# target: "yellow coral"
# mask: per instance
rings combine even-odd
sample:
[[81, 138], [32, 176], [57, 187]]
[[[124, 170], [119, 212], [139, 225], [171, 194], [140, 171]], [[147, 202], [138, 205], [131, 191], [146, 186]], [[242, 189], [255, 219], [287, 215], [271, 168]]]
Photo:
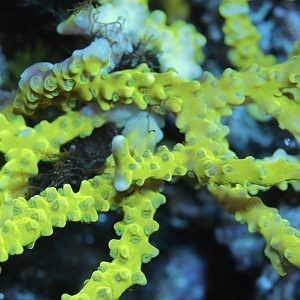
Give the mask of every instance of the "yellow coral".
[[[134, 284], [144, 285], [147, 281], [140, 265], [149, 261], [160, 252], [149, 243], [149, 236], [160, 227], [153, 218], [156, 211], [166, 200], [162, 194], [164, 181], [170, 182], [173, 177], [189, 176], [199, 186], [206, 186], [227, 211], [235, 214], [237, 221], [248, 224], [249, 232], [260, 232], [266, 242], [265, 253], [279, 274], [284, 276], [292, 265], [300, 267], [299, 232], [280, 217], [277, 210], [264, 205], [259, 198], [248, 194], [253, 185], [267, 188], [293, 180], [300, 180], [300, 167], [297, 160], [292, 162], [283, 158], [269, 162], [256, 160], [250, 156], [239, 160], [225, 139], [230, 129], [221, 122], [222, 117], [231, 115], [234, 107], [254, 102], [261, 110], [277, 119], [281, 127], [289, 130], [299, 142], [299, 77], [300, 59], [296, 57], [281, 64], [274, 64], [273, 56], [266, 56], [258, 49], [259, 35], [248, 17], [248, 6], [245, 0], [235, 1], [224, 0], [220, 6], [220, 11], [227, 21], [224, 27], [225, 42], [234, 48], [229, 55], [238, 67], [247, 69], [238, 72], [228, 68], [218, 78], [206, 71], [198, 81], [182, 79], [181, 67], [195, 75], [200, 67], [194, 65], [203, 60], [201, 49], [206, 39], [191, 26], [179, 20], [167, 27], [165, 23], [166, 17], [163, 12], [155, 11], [149, 14], [145, 1], [116, 1], [98, 1], [104, 6], [96, 7], [89, 5], [78, 15], [73, 15], [58, 27], [59, 32], [87, 33], [97, 38], [87, 48], [74, 51], [71, 57], [60, 63], [38, 63], [25, 70], [21, 77], [12, 108], [8, 106], [0, 117], [0, 151], [5, 154], [6, 161], [0, 171], [0, 261], [6, 261], [9, 255], [21, 254], [24, 246], [33, 244], [41, 236], [51, 235], [54, 227], [64, 227], [67, 221], [94, 222], [98, 220], [98, 213], [120, 208], [124, 214], [123, 219], [115, 224], [115, 230], [120, 239], [113, 239], [109, 243], [111, 262], [102, 262], [78, 294], [73, 296], [63, 295], [61, 299], [117, 299], [128, 288]], [[46, 160], [45, 151], [58, 154], [61, 146], [78, 136], [83, 138], [91, 134], [94, 128], [100, 127], [106, 122], [113, 122], [124, 131], [114, 137], [112, 143], [112, 154], [107, 158], [102, 171], [96, 177], [82, 181], [79, 191], [75, 193], [68, 183], [59, 189], [49, 187], [26, 201], [23, 189], [15, 198], [15, 190], [23, 184], [26, 189], [30, 176], [38, 173], [38, 162]], [[146, 64], [142, 64], [133, 69], [107, 73], [120, 58], [117, 54], [130, 52], [131, 46], [145, 34], [152, 37], [147, 46], [163, 51], [160, 57], [162, 69], [177, 65], [178, 74], [173, 68], [161, 73], [151, 72]], [[164, 145], [156, 146], [162, 138], [161, 126], [165, 115], [171, 115], [178, 130], [184, 134], [185, 141], [177, 144], [171, 149]], [[32, 128], [26, 125], [23, 115], [35, 115], [39, 109], [57, 105], [66, 113], [50, 123], [44, 120]], [[121, 18], [117, 15], [123, 8], [127, 19]], [[72, 111], [79, 100], [84, 106]], [[183, 52], [184, 47], [192, 47], [187, 56]], [[262, 67], [253, 61], [266, 63], [270, 67]], [[134, 17], [142, 17], [139, 21], [133, 22]], [[174, 43], [179, 38], [181, 45]]]
[[228, 57], [233, 65], [241, 69], [245, 69], [255, 62], [262, 66], [270, 66], [276, 63], [276, 58], [272, 55], [264, 55], [259, 46], [259, 42], [262, 37], [254, 25], [253, 25], [249, 16], [249, 11], [248, 0], [223, 0], [219, 8], [219, 12], [225, 18], [225, 23], [222, 29], [224, 33], [224, 43], [233, 48], [228, 51]]

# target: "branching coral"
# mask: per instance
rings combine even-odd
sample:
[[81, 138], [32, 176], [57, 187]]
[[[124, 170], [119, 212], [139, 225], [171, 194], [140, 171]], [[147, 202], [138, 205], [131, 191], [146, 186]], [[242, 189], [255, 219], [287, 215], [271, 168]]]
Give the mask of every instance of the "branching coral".
[[[156, 211], [165, 201], [163, 194], [163, 182], [169, 182], [175, 177], [188, 177], [196, 188], [206, 187], [224, 207], [229, 212], [235, 214], [236, 220], [248, 224], [249, 232], [259, 232], [266, 241], [265, 253], [278, 273], [284, 276], [292, 265], [300, 267], [300, 244], [298, 231], [289, 225], [288, 221], [281, 218], [276, 209], [267, 207], [259, 198], [249, 193], [294, 180], [300, 180], [300, 165], [295, 161], [291, 162], [284, 157], [268, 162], [249, 157], [240, 160], [230, 148], [226, 138], [230, 129], [221, 122], [222, 116], [230, 116], [234, 107], [254, 103], [266, 114], [272, 115], [282, 127], [288, 130], [300, 141], [298, 121], [299, 109], [299, 78], [300, 60], [297, 56], [282, 64], [274, 64], [274, 57], [265, 57], [258, 49], [258, 34], [247, 17], [248, 10], [246, 1], [224, 1], [220, 6], [220, 12], [227, 20], [224, 30], [226, 43], [238, 45], [230, 56], [236, 64], [246, 69], [238, 72], [228, 68], [218, 78], [205, 71], [199, 80], [189, 80], [200, 76], [198, 63], [203, 59], [201, 49], [205, 40], [192, 26], [178, 21], [169, 27], [165, 25], [165, 15], [160, 11], [148, 13], [145, 1], [114, 1], [95, 7], [88, 4], [79, 12], [58, 26], [59, 33], [90, 34], [96, 39], [86, 48], [74, 51], [71, 57], [60, 63], [38, 63], [24, 70], [12, 105], [5, 108], [0, 116], [0, 151], [5, 154], [6, 163], [2, 166], [0, 176], [0, 261], [6, 261], [9, 255], [22, 254], [24, 246], [32, 244], [41, 236], [51, 236], [54, 227], [64, 227], [67, 221], [90, 223], [98, 220], [98, 213], [118, 208], [123, 210], [123, 220], [115, 224], [115, 230], [120, 239], [110, 241], [109, 245], [112, 262], [102, 262], [80, 292], [76, 296], [63, 295], [61, 299], [118, 299], [126, 289], [135, 284], [145, 285], [147, 280], [140, 266], [157, 256], [159, 251], [149, 243], [149, 236], [160, 227], [153, 218]], [[107, 158], [103, 171], [93, 178], [82, 181], [78, 192], [74, 192], [69, 183], [58, 189], [50, 186], [39, 194], [26, 199], [26, 187], [31, 177], [38, 174], [38, 162], [52, 158], [44, 153], [59, 154], [62, 147], [77, 136], [84, 138], [107, 122], [112, 122], [123, 131], [112, 140], [112, 154]], [[151, 38], [148, 47], [158, 49], [162, 73], [152, 72], [145, 63], [133, 69], [114, 71], [125, 53], [130, 53], [146, 32]], [[163, 137], [162, 128], [169, 113], [174, 117], [176, 127], [185, 137], [185, 142], [176, 144], [172, 149], [159, 143]], [[37, 115], [41, 108], [45, 109], [55, 105], [66, 113], [51, 122], [44, 120], [32, 128], [25, 124], [24, 117]], [[260, 67], [255, 60], [266, 62], [267, 67]], [[184, 53], [181, 44], [175, 43], [179, 35], [179, 43], [184, 42]], [[249, 30], [253, 39], [245, 38]], [[166, 70], [170, 65], [176, 68]]]

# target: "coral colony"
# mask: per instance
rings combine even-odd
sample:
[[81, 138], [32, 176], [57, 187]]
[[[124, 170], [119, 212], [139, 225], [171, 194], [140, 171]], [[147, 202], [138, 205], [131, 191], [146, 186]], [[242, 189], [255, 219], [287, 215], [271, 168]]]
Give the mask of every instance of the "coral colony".
[[[97, 223], [100, 214], [112, 210], [123, 211], [123, 219], [113, 226], [118, 238], [109, 242], [110, 262], [101, 262], [76, 296], [62, 295], [62, 299], [117, 299], [133, 285], [146, 285], [147, 279], [141, 268], [160, 253], [149, 241], [151, 234], [160, 228], [154, 217], [156, 210], [165, 203], [164, 184], [178, 178], [186, 178], [191, 189], [207, 189], [219, 203], [241, 223], [247, 223], [249, 232], [258, 232], [265, 240], [265, 254], [278, 274], [285, 276], [292, 266], [300, 267], [300, 243], [298, 231], [281, 217], [277, 209], [266, 206], [256, 194], [260, 191], [265, 191], [274, 186], [285, 191], [290, 183], [299, 191], [300, 169], [299, 158], [279, 149], [272, 156], [258, 159], [250, 156], [240, 159], [232, 149], [227, 138], [230, 130], [223, 120], [231, 116], [235, 107], [249, 106], [255, 119], [270, 116], [277, 120], [280, 128], [291, 132], [296, 142], [300, 142], [299, 118], [300, 112], [300, 70], [299, 43], [295, 43], [288, 60], [278, 63], [274, 55], [265, 55], [259, 47], [261, 35], [250, 19], [248, 2], [244, 0], [222, 0], [218, 11], [224, 19], [224, 43], [229, 46], [228, 58], [237, 70], [226, 68], [218, 78], [200, 67], [205, 59], [202, 51], [207, 39], [192, 25], [180, 20], [166, 26], [166, 14], [159, 10], [149, 11], [146, 0], [100, 0], [79, 2], [70, 12], [70, 17], [58, 25], [57, 32], [61, 35], [87, 35], [93, 38], [89, 46], [74, 51], [70, 57], [59, 63], [39, 62], [27, 68], [21, 75], [17, 92], [2, 107], [0, 115], [0, 151], [4, 155], [0, 175], [0, 261], [4, 262], [23, 252], [23, 247], [32, 245], [42, 236], [51, 236], [55, 227], [64, 227], [67, 222]], [[80, 167], [71, 169], [72, 155], [78, 151], [78, 145], [66, 150], [63, 146], [78, 137], [83, 145], [99, 128], [113, 123], [118, 132], [113, 136], [110, 150], [95, 174], [81, 180], [77, 190], [73, 187], [74, 177], [71, 172], [92, 168], [84, 163]], [[171, 146], [164, 138], [163, 129], [167, 120], [173, 123], [172, 131], [182, 133], [185, 140]], [[51, 121], [45, 119], [30, 127], [25, 121], [57, 106], [61, 113]], [[46, 184], [40, 166], [40, 162], [50, 162], [56, 171]], [[153, 66], [146, 58], [150, 54], [156, 57], [159, 68]]]

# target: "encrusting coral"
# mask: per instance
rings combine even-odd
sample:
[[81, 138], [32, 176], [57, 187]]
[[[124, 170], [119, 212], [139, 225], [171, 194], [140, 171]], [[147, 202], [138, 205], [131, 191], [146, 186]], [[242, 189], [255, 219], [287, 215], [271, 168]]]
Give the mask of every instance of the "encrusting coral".
[[[298, 231], [279, 215], [277, 209], [268, 207], [253, 194], [276, 185], [283, 188], [290, 180], [300, 180], [300, 166], [297, 160], [290, 163], [288, 156], [266, 161], [248, 157], [240, 160], [230, 148], [226, 138], [230, 129], [220, 121], [223, 116], [230, 116], [234, 107], [254, 103], [262, 112], [275, 118], [282, 129], [287, 129], [300, 143], [299, 117], [300, 60], [298, 56], [277, 65], [273, 56], [265, 56], [258, 48], [259, 34], [249, 20], [247, 1], [223, 1], [220, 5], [220, 13], [226, 20], [224, 31], [226, 44], [233, 46], [229, 57], [242, 71], [227, 69], [218, 78], [205, 71], [200, 78], [201, 70], [199, 65], [204, 59], [201, 49], [206, 39], [191, 25], [179, 20], [169, 26], [165, 25], [166, 17], [162, 11], [148, 12], [146, 1], [138, 0], [116, 1], [99, 1], [99, 7], [88, 3], [58, 26], [59, 34], [89, 34], [95, 39], [87, 48], [74, 51], [71, 57], [60, 63], [36, 63], [23, 72], [12, 103], [4, 108], [0, 116], [0, 151], [5, 154], [5, 162], [0, 171], [0, 261], [6, 261], [9, 255], [22, 254], [24, 246], [32, 244], [41, 236], [51, 236], [54, 227], [64, 227], [67, 221], [88, 223], [98, 221], [98, 213], [122, 207], [124, 219], [115, 224], [115, 231], [121, 238], [109, 241], [111, 262], [102, 262], [76, 296], [63, 295], [61, 299], [118, 299], [124, 291], [134, 284], [146, 285], [147, 280], [140, 266], [157, 256], [159, 251], [149, 243], [149, 236], [160, 227], [153, 218], [156, 211], [166, 200], [163, 194], [163, 184], [175, 177], [188, 177], [196, 188], [206, 187], [228, 212], [235, 214], [236, 220], [248, 224], [249, 232], [260, 232], [266, 243], [265, 253], [278, 273], [284, 276], [292, 265], [300, 267], [300, 243]], [[40, 193], [26, 199], [30, 178], [39, 174], [38, 162], [52, 160], [44, 153], [59, 154], [64, 145], [76, 137], [84, 138], [109, 121], [122, 130], [112, 141], [112, 153], [106, 160], [104, 168], [96, 177], [82, 181], [78, 192], [73, 192], [70, 183], [58, 189], [50, 186]], [[148, 39], [147, 50], [156, 49], [162, 72], [152, 72], [144, 62], [132, 69], [113, 71], [121, 62], [123, 54], [130, 54], [145, 34]], [[164, 120], [170, 113], [174, 116], [176, 128], [185, 135], [185, 142], [176, 144], [172, 150], [162, 144]], [[51, 122], [44, 120], [32, 128], [26, 125], [24, 118], [38, 114], [40, 109], [46, 109], [51, 106], [58, 106], [64, 113]]]

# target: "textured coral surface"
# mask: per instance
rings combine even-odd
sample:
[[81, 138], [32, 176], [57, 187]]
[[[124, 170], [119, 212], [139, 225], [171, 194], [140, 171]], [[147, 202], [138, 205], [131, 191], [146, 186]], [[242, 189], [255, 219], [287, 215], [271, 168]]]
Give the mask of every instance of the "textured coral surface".
[[1, 268], [0, 298], [10, 299], [162, 299], [297, 299], [300, 261], [299, 223], [297, 219], [300, 172], [299, 157], [299, 106], [300, 64], [297, 25], [300, 21], [298, 4], [293, 2], [248, 2], [243, 0], [203, 1], [184, 1], [100, 0], [77, 3], [46, 1], [3, 1], [0, 16], [2, 52], [0, 56], [0, 227], [0, 256]]

